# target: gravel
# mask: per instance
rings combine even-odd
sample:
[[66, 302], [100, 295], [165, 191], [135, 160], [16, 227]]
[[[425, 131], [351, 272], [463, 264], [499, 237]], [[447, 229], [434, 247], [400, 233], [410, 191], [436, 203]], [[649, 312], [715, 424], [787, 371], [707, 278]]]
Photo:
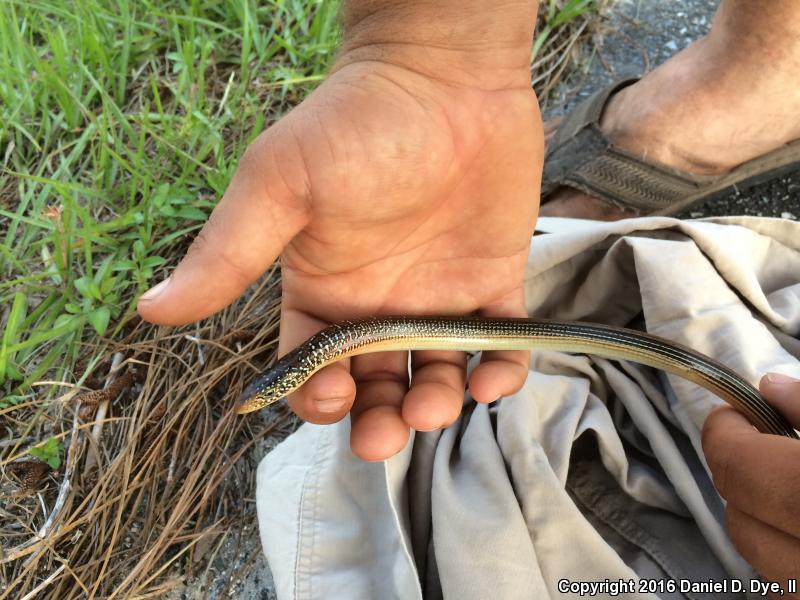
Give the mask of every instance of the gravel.
[[[593, 51], [584, 71], [573, 73], [559, 88], [549, 103], [558, 108], [546, 112], [546, 117], [561, 114], [597, 90], [616, 79], [644, 74], [709, 31], [718, 2], [710, 0], [685, 0], [679, 3], [654, 0], [618, 0], [609, 7], [606, 26], [595, 36]], [[710, 216], [743, 215], [779, 217], [796, 220], [800, 217], [800, 167], [787, 175], [747, 189], [734, 190], [676, 215], [683, 218], [697, 218]]]

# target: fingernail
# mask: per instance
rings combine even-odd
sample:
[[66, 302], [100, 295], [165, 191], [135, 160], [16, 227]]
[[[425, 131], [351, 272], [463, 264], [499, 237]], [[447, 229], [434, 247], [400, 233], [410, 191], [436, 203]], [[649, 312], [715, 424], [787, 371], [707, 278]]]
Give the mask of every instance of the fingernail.
[[339, 412], [343, 409], [347, 402], [347, 400], [342, 398], [332, 398], [330, 399], [318, 400], [316, 403], [317, 411], [324, 413], [334, 413]]
[[164, 291], [170, 281], [170, 276], [144, 293], [140, 298], [140, 300], [148, 301], [154, 299]]
[[787, 384], [796, 383], [800, 382], [800, 380], [794, 378], [780, 373], [768, 373], [766, 377], [768, 382], [774, 384]]

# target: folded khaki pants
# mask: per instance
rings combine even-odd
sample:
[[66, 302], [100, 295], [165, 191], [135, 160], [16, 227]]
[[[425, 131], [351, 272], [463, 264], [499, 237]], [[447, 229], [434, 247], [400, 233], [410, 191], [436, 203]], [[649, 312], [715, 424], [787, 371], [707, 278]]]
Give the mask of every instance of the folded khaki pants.
[[[704, 417], [720, 400], [693, 383], [633, 364], [551, 352], [535, 352], [524, 389], [491, 405], [477, 405], [466, 395], [461, 419], [443, 431], [414, 435], [404, 451], [384, 463], [364, 463], [350, 454], [348, 420], [329, 426], [304, 425], [265, 458], [258, 471], [257, 500], [262, 543], [281, 599], [454, 598], [458, 600], [579, 597], [580, 591], [594, 590], [594, 597], [619, 597], [707, 598], [746, 597], [735, 592], [708, 594], [673, 591], [658, 582], [748, 580], [757, 576], [730, 544], [722, 525], [723, 503], [711, 484], [699, 441]], [[800, 378], [800, 224], [785, 220], [740, 217], [687, 222], [655, 216], [612, 223], [573, 222], [563, 231], [534, 237], [527, 273], [526, 298], [530, 316], [589, 321], [640, 328], [699, 350], [730, 366], [755, 385], [763, 372], [778, 371]], [[541, 228], [562, 230], [565, 220], [540, 219]]]

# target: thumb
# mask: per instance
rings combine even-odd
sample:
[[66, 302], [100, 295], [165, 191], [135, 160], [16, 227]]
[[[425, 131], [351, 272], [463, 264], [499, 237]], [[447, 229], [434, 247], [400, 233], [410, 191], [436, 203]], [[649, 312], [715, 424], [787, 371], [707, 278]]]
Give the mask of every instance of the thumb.
[[139, 300], [137, 309], [142, 318], [153, 323], [165, 325], [181, 325], [207, 317], [231, 303], [270, 266], [283, 249], [308, 221], [310, 212], [304, 165], [298, 143], [287, 143], [288, 135], [282, 135], [278, 125], [257, 138], [246, 151], [227, 190], [182, 260], [169, 277], [146, 292]]
[[793, 427], [800, 428], [800, 380], [778, 373], [769, 373], [761, 379], [759, 386], [761, 392], [765, 399], [781, 413], [782, 413]]

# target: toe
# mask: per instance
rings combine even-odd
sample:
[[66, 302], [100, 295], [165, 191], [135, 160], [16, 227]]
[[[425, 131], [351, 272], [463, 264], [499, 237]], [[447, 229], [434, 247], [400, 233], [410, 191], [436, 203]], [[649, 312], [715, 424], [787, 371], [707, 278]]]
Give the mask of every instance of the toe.
[[638, 216], [638, 212], [623, 209], [607, 201], [593, 197], [579, 190], [567, 187], [560, 187], [551, 194], [542, 204], [540, 211], [540, 216], [560, 217], [590, 219], [604, 221], [614, 221]]

